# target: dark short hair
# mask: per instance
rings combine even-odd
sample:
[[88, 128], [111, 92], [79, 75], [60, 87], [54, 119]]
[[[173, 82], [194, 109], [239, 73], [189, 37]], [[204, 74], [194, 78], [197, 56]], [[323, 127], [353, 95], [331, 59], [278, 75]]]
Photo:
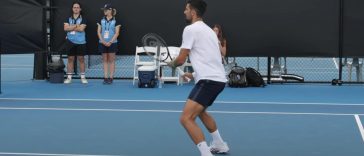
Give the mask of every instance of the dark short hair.
[[194, 9], [199, 17], [202, 17], [206, 11], [207, 5], [207, 3], [205, 1], [201, 0], [188, 0], [187, 3], [188, 4], [190, 4], [191, 9]]

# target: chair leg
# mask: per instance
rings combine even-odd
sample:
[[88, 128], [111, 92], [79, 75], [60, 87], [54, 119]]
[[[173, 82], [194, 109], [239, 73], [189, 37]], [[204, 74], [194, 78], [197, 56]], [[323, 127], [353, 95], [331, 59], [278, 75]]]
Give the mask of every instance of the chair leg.
[[274, 57], [273, 60], [273, 64], [271, 68], [272, 68], [272, 71], [279, 71], [280, 72], [281, 71], [280, 58], [278, 57]]
[[356, 66], [356, 79], [358, 83], [360, 78], [359, 77], [360, 71], [359, 70], [359, 66]]
[[172, 77], [176, 75], [176, 69], [173, 69], [173, 67], [171, 72], [173, 73], [171, 73]]
[[136, 72], [137, 68], [137, 67], [138, 66], [134, 65], [134, 69], [133, 80], [133, 87], [135, 84], [136, 78], [136, 74], [137, 70]]
[[361, 64], [357, 66], [356, 70], [357, 76], [357, 80], [358, 82], [362, 82], [362, 64]]
[[[183, 86], [184, 81], [182, 77], [184, 75], [180, 75], [178, 71], [177, 73], [178, 79], [178, 84], [181, 86]], [[185, 67], [181, 66], [181, 70], [182, 69]]]
[[178, 73], [177, 75], [178, 77], [177, 82], [177, 86], [183, 85], [182, 84], [181, 82], [180, 84], [181, 80], [180, 82], [181, 79]]
[[348, 74], [349, 78], [349, 82], [351, 82], [352, 72], [352, 65], [350, 64], [348, 64], [348, 68], [349, 72]]

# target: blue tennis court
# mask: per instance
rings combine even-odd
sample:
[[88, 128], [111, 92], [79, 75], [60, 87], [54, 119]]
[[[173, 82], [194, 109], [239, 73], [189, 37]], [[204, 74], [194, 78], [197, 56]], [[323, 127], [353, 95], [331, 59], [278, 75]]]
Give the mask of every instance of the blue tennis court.
[[[178, 86], [174, 84], [165, 84], [162, 89], [140, 89], [132, 85], [131, 80], [118, 80], [112, 85], [103, 85], [101, 80], [91, 80], [87, 86], [76, 81], [70, 85], [56, 84], [51, 84], [45, 81], [31, 81], [33, 67], [28, 55], [3, 56], [2, 83], [3, 92], [0, 96], [0, 155], [43, 155], [47, 156], [82, 155], [149, 156], [175, 156], [198, 155], [198, 151], [179, 122], [179, 117], [185, 101], [193, 85], [189, 84]], [[326, 84], [286, 84], [282, 85], [270, 85], [264, 88], [248, 88], [240, 89], [226, 88], [209, 111], [216, 119], [220, 130], [225, 140], [229, 143], [231, 156], [265, 156], [269, 155], [280, 156], [320, 156], [324, 155], [337, 156], [347, 155], [354, 156], [360, 156], [364, 154], [364, 132], [362, 123], [364, 118], [364, 110], [363, 85], [346, 85], [339, 87]], [[211, 140], [210, 136], [206, 135], [207, 141]]]
[[158, 1], [74, 0], [0, 0], [0, 74], [0, 156], [218, 156], [222, 155], [237, 156], [364, 156], [364, 83], [363, 79], [364, 65], [364, 1], [352, 0], [298, 0], [294, 1], [248, 0], [223, 1], [219, 0]]

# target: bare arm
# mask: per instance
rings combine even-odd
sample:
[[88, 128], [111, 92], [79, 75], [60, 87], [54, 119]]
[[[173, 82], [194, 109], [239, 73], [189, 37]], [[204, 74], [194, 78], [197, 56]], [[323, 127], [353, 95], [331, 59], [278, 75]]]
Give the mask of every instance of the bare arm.
[[97, 32], [98, 37], [101, 41], [101, 43], [105, 45], [106, 43], [103, 38], [101, 32], [101, 25], [100, 24], [96, 24], [98, 25]]
[[110, 43], [112, 43], [117, 40], [118, 36], [119, 38], [120, 30], [121, 26], [119, 25], [115, 27], [115, 33], [113, 37], [110, 41]]
[[225, 39], [224, 42], [225, 42], [223, 47], [221, 42], [220, 44], [220, 48], [221, 54], [224, 58], [226, 56], [227, 46], [226, 47], [227, 43]]
[[77, 25], [74, 25], [72, 26], [67, 23], [64, 23], [64, 31], [68, 32], [73, 31], [75, 30], [76, 26]]
[[170, 61], [169, 66], [173, 67], [177, 67], [180, 66], [184, 64], [190, 52], [190, 50], [188, 49], [183, 49], [183, 47], [180, 51], [179, 55], [171, 62]]
[[80, 24], [82, 25], [76, 25], [76, 29], [75, 27], [74, 31], [83, 32], [85, 31], [86, 25], [84, 24]]

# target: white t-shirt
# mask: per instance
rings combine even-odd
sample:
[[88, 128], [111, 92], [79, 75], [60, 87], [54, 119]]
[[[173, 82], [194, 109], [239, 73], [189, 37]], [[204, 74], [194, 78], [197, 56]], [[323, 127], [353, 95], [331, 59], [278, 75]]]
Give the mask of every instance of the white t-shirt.
[[227, 82], [225, 74], [225, 70], [221, 61], [222, 56], [220, 52], [218, 40], [216, 33], [207, 25], [203, 21], [198, 21], [188, 26], [184, 29], [183, 36], [183, 40], [181, 48], [190, 50], [190, 57], [191, 63], [195, 72], [194, 77], [196, 84], [200, 80], [211, 80], [221, 82]]

